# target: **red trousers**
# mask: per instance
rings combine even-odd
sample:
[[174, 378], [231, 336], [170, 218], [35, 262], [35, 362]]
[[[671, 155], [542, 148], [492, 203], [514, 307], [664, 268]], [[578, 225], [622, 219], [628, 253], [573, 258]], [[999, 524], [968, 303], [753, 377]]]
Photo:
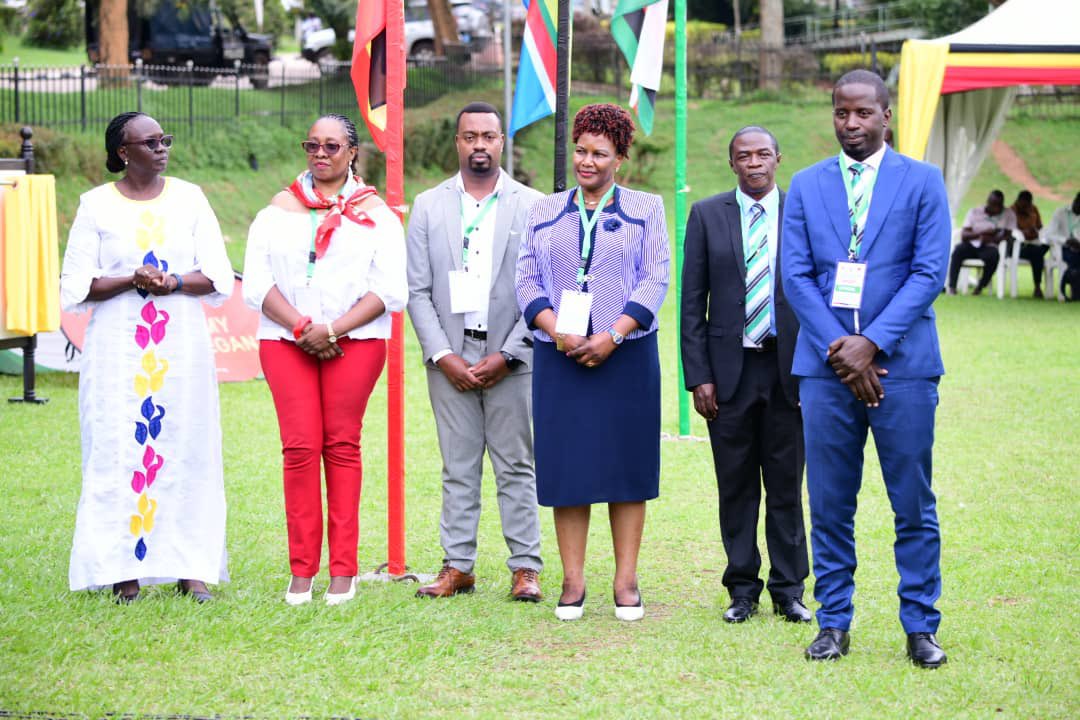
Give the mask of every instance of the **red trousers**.
[[260, 343], [260, 361], [274, 400], [282, 442], [285, 504], [291, 573], [298, 577], [313, 577], [318, 574], [322, 544], [323, 513], [321, 499], [320, 458], [325, 469], [330, 576], [353, 576], [357, 574], [358, 518], [362, 481], [360, 438], [366, 404], [385, 363], [386, 343], [382, 339], [354, 340], [344, 338], [338, 341], [345, 355], [324, 362], [298, 348], [292, 341], [263, 339]]

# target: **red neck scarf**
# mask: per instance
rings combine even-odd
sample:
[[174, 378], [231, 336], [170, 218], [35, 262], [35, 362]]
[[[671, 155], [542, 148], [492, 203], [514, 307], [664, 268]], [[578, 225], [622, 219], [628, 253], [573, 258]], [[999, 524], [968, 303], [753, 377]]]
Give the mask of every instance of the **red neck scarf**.
[[376, 223], [364, 210], [359, 209], [358, 205], [366, 198], [377, 194], [374, 187], [360, 184], [356, 176], [349, 176], [341, 193], [333, 199], [328, 199], [315, 187], [310, 172], [305, 171], [286, 189], [310, 210], [329, 210], [316, 230], [315, 239], [316, 258], [322, 258], [328, 248], [332, 234], [341, 224], [343, 216], [353, 222], [366, 227], [374, 227]]

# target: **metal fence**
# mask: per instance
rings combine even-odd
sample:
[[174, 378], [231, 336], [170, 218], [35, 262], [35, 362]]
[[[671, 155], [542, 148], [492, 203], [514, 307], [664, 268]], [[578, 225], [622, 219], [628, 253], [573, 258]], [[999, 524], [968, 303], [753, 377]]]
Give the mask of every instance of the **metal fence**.
[[[347, 63], [274, 62], [269, 65], [245, 65], [238, 62], [231, 68], [148, 66], [140, 62], [126, 66], [27, 67], [16, 64], [0, 66], [0, 123], [15, 123], [71, 131], [100, 131], [114, 115], [131, 110], [143, 111], [174, 127], [186, 127], [193, 135], [233, 118], [253, 118], [286, 125], [309, 121], [314, 115], [330, 112], [355, 113], [357, 105]], [[501, 70], [435, 60], [409, 61], [405, 107], [420, 107], [451, 91], [501, 83]]]

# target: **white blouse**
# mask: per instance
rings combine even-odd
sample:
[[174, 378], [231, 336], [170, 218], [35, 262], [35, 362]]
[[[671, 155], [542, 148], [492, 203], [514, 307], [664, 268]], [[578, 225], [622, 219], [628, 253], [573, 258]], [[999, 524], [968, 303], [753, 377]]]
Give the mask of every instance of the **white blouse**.
[[[386, 311], [370, 322], [344, 335], [353, 339], [389, 338], [391, 334], [391, 313], [403, 309], [407, 298], [406, 259], [403, 228], [399, 219], [388, 207], [382, 205], [367, 211], [376, 226], [364, 227], [345, 218], [332, 236], [326, 253], [316, 261], [310, 285], [319, 292], [323, 322], [334, 321], [353, 307], [369, 291], [382, 299]], [[243, 276], [243, 297], [248, 306], [261, 312], [266, 295], [275, 285], [289, 303], [297, 307], [296, 291], [307, 284], [308, 258], [312, 241], [312, 226], [309, 212], [291, 212], [275, 206], [268, 206], [259, 212], [249, 229]], [[291, 328], [284, 328], [262, 313], [257, 338], [294, 340]]]

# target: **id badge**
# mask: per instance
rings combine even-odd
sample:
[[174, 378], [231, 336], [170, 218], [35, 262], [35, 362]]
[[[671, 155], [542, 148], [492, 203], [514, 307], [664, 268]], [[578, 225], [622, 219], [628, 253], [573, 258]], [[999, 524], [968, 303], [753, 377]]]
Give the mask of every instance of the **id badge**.
[[323, 323], [321, 300], [321, 293], [319, 289], [306, 286], [295, 288], [294, 294], [296, 303], [296, 309], [303, 315], [311, 317], [314, 323]]
[[463, 271], [453, 270], [448, 272], [451, 307], [451, 313], [458, 314], [472, 312], [476, 312], [482, 309], [487, 291], [478, 275]]
[[860, 310], [867, 265], [863, 263], [841, 261], [837, 263], [837, 268], [831, 306], [837, 308]]
[[592, 299], [591, 293], [568, 290], [563, 290], [555, 329], [557, 334], [586, 336], [588, 328]]

